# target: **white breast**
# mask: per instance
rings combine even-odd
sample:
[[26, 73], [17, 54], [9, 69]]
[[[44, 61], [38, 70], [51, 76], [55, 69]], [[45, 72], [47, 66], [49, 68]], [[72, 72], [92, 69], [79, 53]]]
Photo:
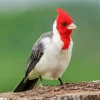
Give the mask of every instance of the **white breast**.
[[49, 38], [44, 39], [43, 42], [45, 45], [44, 55], [43, 55], [38, 63], [35, 68], [35, 71], [39, 73], [44, 79], [56, 79], [60, 78], [68, 66], [68, 65], [70, 61], [72, 51], [73, 43], [71, 39], [70, 44], [70, 45], [68, 49], [69, 50], [65, 50], [61, 51], [61, 50], [63, 43], [59, 37], [58, 38], [56, 34], [56, 40], [51, 41]]

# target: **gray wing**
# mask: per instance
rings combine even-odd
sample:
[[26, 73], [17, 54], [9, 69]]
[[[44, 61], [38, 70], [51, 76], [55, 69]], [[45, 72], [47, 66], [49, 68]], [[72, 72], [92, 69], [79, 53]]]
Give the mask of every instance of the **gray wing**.
[[27, 65], [25, 76], [26, 78], [27, 76], [35, 66], [38, 62], [42, 56], [44, 51], [44, 46], [42, 42], [40, 41], [44, 38], [49, 37], [51, 38], [53, 34], [51, 33], [53, 32], [46, 32], [48, 33], [44, 33], [38, 40], [33, 47], [31, 54], [28, 60]]

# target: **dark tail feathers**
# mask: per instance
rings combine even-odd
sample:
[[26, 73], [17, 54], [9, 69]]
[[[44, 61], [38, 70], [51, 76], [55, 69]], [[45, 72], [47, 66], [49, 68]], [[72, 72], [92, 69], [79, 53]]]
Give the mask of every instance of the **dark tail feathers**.
[[36, 84], [38, 80], [38, 78], [37, 78], [33, 80], [28, 80], [28, 79], [25, 81], [24, 77], [21, 82], [19, 84], [13, 91], [14, 92], [20, 92], [32, 89], [34, 87], [35, 87]]

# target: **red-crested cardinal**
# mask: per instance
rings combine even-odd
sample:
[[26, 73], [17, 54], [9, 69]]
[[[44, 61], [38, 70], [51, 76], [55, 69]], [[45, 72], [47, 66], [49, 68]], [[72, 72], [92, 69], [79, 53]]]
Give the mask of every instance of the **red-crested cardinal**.
[[71, 57], [73, 45], [73, 40], [72, 42], [71, 35], [73, 30], [76, 29], [76, 25], [74, 24], [72, 19], [69, 14], [62, 9], [61, 8], [57, 8], [58, 15], [57, 16], [54, 22], [52, 31], [42, 34], [42, 35], [33, 46], [31, 54], [28, 60], [25, 76], [24, 77], [20, 83], [14, 90], [14, 92], [17, 92], [29, 90], [33, 88], [36, 84], [38, 80], [39, 77], [42, 82], [42, 77], [43, 79], [52, 80], [59, 80], [62, 85], [63, 83], [61, 77], [64, 72], [67, 68], [69, 64]]

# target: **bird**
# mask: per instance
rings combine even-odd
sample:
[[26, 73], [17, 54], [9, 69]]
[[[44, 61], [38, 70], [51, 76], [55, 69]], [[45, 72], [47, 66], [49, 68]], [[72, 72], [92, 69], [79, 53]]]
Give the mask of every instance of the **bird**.
[[53, 24], [53, 26], [52, 31], [48, 32], [45, 33], [41, 35], [39, 39], [37, 40], [33, 46], [32, 51], [28, 60], [27, 63], [26, 69], [24, 77], [17, 87], [12, 91], [15, 92], [20, 92], [30, 90], [34, 88], [36, 86], [38, 79], [40, 79], [42, 84], [42, 79], [51, 80], [59, 80], [60, 84], [63, 85], [63, 82], [61, 78], [63, 74], [68, 67], [69, 63], [71, 59], [73, 44], [73, 42], [71, 38], [71, 35], [74, 29], [78, 28], [77, 27], [74, 23], [70, 15], [65, 11], [61, 8], [58, 8], [56, 9], [58, 14]]

